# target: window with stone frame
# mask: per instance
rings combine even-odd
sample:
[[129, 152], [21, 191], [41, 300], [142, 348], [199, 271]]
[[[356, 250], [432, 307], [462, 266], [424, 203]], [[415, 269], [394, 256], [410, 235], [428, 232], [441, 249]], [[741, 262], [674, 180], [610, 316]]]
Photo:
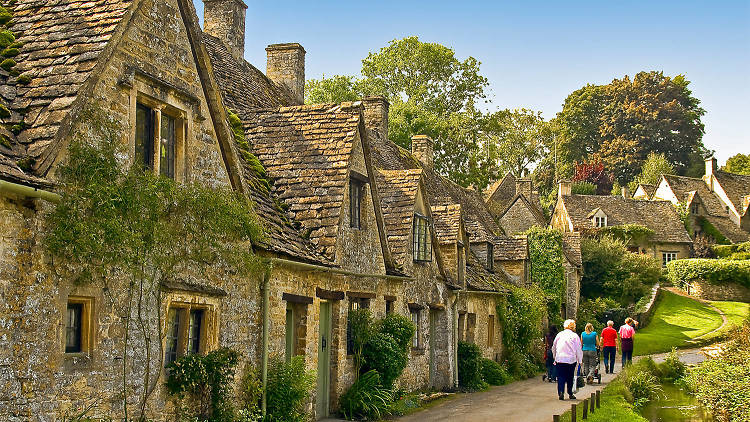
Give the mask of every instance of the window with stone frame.
[[186, 123], [183, 117], [184, 113], [180, 110], [160, 104], [154, 101], [140, 98], [136, 105], [135, 116], [135, 163], [148, 170], [153, 171], [163, 176], [175, 179], [178, 150], [184, 143], [186, 128]]
[[432, 260], [432, 249], [430, 231], [430, 227], [428, 218], [415, 212], [413, 222], [413, 260], [416, 262], [428, 262]]
[[690, 212], [695, 215], [699, 214], [700, 209], [699, 207], [699, 203], [696, 201], [692, 201], [690, 207]]
[[663, 252], [662, 255], [662, 261], [663, 267], [666, 267], [668, 263], [672, 261], [677, 259], [677, 252]]
[[420, 349], [422, 346], [421, 339], [422, 335], [421, 320], [421, 309], [410, 309], [410, 315], [412, 322], [415, 326], [415, 331], [412, 340], [412, 348], [416, 349]]
[[164, 365], [166, 366], [183, 356], [189, 354], [202, 354], [206, 352], [208, 314], [213, 310], [203, 306], [197, 306], [190, 304], [174, 303], [169, 307], [166, 320]]
[[476, 315], [475, 313], [468, 313], [466, 323], [466, 331], [465, 335], [466, 335], [465, 341], [471, 343], [475, 343], [475, 337]]
[[349, 185], [349, 216], [350, 228], [357, 229], [363, 229], [362, 214], [362, 206], [364, 190], [366, 179], [364, 176], [354, 173], [351, 174]]
[[[362, 297], [351, 297], [349, 301], [349, 312], [351, 312], [360, 309], [369, 309], [370, 305], [370, 299]], [[354, 355], [354, 347], [352, 333], [352, 329], [350, 325], [347, 320], [347, 355]]]
[[65, 311], [65, 337], [64, 350], [66, 354], [90, 353], [93, 346], [93, 298], [77, 297], [70, 296], [68, 299]]
[[395, 305], [395, 298], [386, 298], [385, 301], [385, 309], [386, 315], [390, 315], [390, 314], [394, 313]]
[[285, 342], [285, 358], [288, 363], [292, 357], [305, 354], [306, 340], [307, 335], [306, 331], [308, 307], [306, 303], [297, 303], [288, 301], [286, 309]]

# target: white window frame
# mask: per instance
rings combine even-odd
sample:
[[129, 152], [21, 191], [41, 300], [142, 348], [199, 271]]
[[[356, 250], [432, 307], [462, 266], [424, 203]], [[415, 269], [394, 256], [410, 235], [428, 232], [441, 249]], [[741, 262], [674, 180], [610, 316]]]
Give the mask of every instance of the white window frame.
[[662, 267], [666, 267], [668, 263], [677, 259], [677, 252], [662, 252]]

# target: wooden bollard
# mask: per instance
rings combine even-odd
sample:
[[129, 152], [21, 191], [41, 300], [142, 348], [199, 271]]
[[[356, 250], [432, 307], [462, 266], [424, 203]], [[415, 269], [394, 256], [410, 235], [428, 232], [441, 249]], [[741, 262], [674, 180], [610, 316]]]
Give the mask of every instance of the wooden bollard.
[[576, 422], [577, 418], [576, 409], [576, 404], [571, 404], [571, 422]]
[[588, 399], [584, 399], [582, 404], [583, 406], [582, 419], [584, 420], [588, 418]]
[[596, 393], [596, 407], [599, 408], [600, 408], [600, 395], [601, 391], [599, 390], [597, 390]]
[[593, 413], [594, 413], [595, 409], [595, 398], [596, 394], [593, 392], [591, 393], [590, 404], [590, 412]]
[[560, 415], [553, 415], [553, 422], [560, 422]]

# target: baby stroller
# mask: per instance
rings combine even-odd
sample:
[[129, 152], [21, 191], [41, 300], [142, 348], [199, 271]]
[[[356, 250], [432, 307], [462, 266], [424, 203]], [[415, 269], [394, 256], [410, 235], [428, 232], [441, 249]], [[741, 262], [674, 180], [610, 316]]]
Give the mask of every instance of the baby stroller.
[[601, 381], [602, 377], [600, 372], [601, 354], [601, 348], [597, 347], [596, 361], [596, 365], [594, 369], [593, 378], [597, 380], [598, 384], [601, 384]]

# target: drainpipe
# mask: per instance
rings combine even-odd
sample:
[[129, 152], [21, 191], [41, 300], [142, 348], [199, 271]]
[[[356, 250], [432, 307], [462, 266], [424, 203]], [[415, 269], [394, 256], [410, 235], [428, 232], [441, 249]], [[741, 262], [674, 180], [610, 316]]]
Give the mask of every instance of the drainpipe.
[[452, 370], [454, 378], [453, 383], [453, 387], [458, 389], [458, 353], [457, 349], [458, 345], [458, 305], [461, 291], [458, 291], [452, 306], [453, 320], [453, 372]]
[[267, 392], [268, 370], [268, 357], [269, 353], [268, 349], [269, 341], [270, 319], [269, 300], [269, 285], [271, 270], [271, 265], [269, 261], [268, 267], [264, 273], [262, 291], [263, 289], [262, 310], [263, 317], [262, 342], [262, 360], [261, 364], [262, 392], [262, 399], [261, 408], [262, 414], [265, 418], [267, 405]]
[[61, 199], [60, 195], [52, 192], [32, 187], [11, 182], [4, 180], [0, 180], [0, 191], [3, 191], [13, 193], [31, 198], [38, 198], [55, 203], [59, 203]]

